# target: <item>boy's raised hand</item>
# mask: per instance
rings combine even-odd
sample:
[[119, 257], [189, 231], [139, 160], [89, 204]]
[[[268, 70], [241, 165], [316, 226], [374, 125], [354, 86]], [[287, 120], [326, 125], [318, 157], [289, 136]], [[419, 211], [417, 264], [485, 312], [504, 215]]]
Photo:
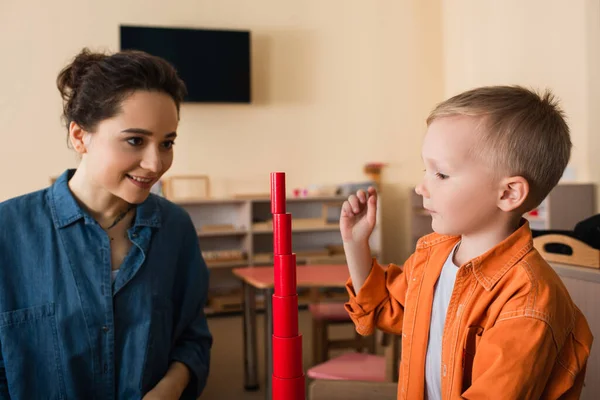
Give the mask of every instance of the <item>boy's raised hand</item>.
[[362, 243], [367, 242], [376, 224], [377, 196], [376, 190], [372, 187], [369, 187], [367, 193], [362, 190], [357, 191], [356, 195], [351, 195], [343, 204], [340, 219], [340, 229], [343, 241], [346, 243]]

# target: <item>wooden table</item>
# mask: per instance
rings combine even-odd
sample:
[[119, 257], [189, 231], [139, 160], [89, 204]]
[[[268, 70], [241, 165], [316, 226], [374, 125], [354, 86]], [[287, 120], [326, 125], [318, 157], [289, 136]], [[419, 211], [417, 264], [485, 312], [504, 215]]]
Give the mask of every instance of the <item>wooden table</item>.
[[598, 300], [600, 292], [600, 269], [555, 263], [550, 261], [551, 267], [556, 271], [565, 285], [575, 303], [584, 315], [591, 329], [594, 339], [588, 361], [586, 373], [585, 384], [581, 396], [581, 400], [595, 400], [600, 399], [600, 363], [600, 307], [598, 307]]
[[[266, 399], [271, 400], [272, 358], [272, 343], [271, 338], [273, 330], [272, 297], [274, 293], [274, 267], [245, 267], [243, 268], [236, 268], [232, 270], [235, 276], [242, 280], [244, 292], [243, 319], [244, 345], [244, 386], [246, 390], [256, 390], [259, 386], [257, 376], [257, 347], [256, 342], [257, 338], [256, 315], [256, 292], [261, 291], [264, 295], [265, 321], [265, 385]], [[296, 274], [297, 282], [297, 287], [310, 288], [343, 288], [349, 277], [347, 265], [298, 265]]]

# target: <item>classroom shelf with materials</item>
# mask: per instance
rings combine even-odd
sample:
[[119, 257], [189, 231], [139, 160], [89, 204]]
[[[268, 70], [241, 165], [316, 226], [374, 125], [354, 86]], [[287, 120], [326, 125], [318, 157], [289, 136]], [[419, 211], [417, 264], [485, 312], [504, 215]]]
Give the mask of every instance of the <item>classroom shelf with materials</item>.
[[[269, 194], [223, 198], [170, 198], [189, 213], [196, 228], [202, 253], [211, 274], [208, 305], [204, 311], [209, 315], [215, 315], [241, 312], [243, 299], [239, 280], [233, 277], [231, 269], [235, 267], [273, 265], [273, 231]], [[317, 260], [321, 263], [339, 263], [345, 261], [339, 229], [339, 218], [342, 204], [346, 197], [342, 196], [316, 196], [296, 197], [287, 195], [287, 212], [292, 214], [292, 233], [293, 251], [297, 256], [298, 266]], [[375, 256], [381, 255], [381, 227], [377, 225], [371, 239], [371, 247]], [[346, 299], [348, 294], [338, 289], [325, 291], [324, 296], [331, 299]], [[313, 300], [310, 291], [299, 291], [299, 303], [303, 308]], [[262, 309], [262, 301], [258, 299], [257, 304], [258, 310]]]

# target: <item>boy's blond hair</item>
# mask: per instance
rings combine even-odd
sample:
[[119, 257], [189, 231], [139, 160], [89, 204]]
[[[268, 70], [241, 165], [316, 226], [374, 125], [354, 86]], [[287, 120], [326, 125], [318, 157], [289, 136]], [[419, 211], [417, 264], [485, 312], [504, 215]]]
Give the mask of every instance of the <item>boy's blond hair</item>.
[[426, 120], [428, 126], [435, 120], [440, 118], [459, 115], [481, 117], [479, 133], [481, 136], [478, 147], [471, 151], [489, 162], [494, 171], [505, 176], [521, 176], [529, 182], [530, 193], [521, 211], [525, 212], [538, 206], [559, 181], [569, 161], [572, 144], [570, 140], [569, 128], [565, 120], [564, 114], [553, 94], [548, 89], [541, 95], [519, 86], [488, 86], [470, 90], [457, 95], [437, 105]]

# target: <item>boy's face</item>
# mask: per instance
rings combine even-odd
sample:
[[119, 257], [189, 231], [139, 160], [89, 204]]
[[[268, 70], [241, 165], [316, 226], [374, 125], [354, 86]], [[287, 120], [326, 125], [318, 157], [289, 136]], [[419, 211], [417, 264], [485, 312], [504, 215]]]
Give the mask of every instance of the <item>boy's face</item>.
[[497, 206], [497, 181], [493, 172], [488, 164], [474, 156], [478, 138], [477, 128], [481, 119], [467, 116], [452, 116], [434, 120], [429, 126], [422, 148], [422, 155], [425, 166], [425, 174], [423, 180], [416, 188], [416, 192], [423, 197], [423, 206], [432, 214], [432, 229], [439, 234], [464, 235], [482, 232], [496, 217], [499, 210]]

